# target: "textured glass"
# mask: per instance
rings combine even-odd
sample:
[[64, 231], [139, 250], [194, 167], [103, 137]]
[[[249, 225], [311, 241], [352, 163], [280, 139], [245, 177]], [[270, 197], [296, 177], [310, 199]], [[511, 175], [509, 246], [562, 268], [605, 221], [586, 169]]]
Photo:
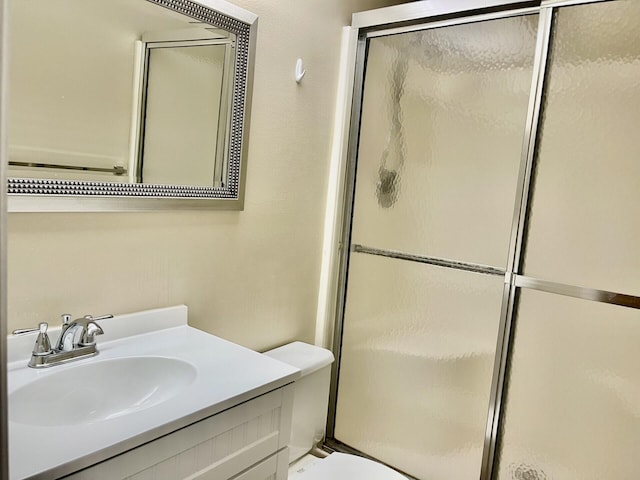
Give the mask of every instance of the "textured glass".
[[504, 278], [438, 267], [365, 254], [353, 254], [350, 267], [348, 296], [344, 326], [335, 437], [341, 441], [421, 479], [438, 480], [477, 479], [479, 475], [493, 363]]
[[524, 289], [520, 297], [506, 401], [499, 457], [499, 480], [635, 480], [640, 478], [640, 349], [640, 311]]
[[551, 52], [550, 77], [547, 85], [526, 253], [525, 274], [554, 281], [636, 295], [640, 295], [640, 221], [640, 22], [640, 1], [630, 0], [562, 8], [557, 15]]
[[368, 246], [502, 267], [506, 264], [531, 81], [538, 16], [531, 15], [428, 30], [371, 39], [367, 60], [356, 186], [353, 241]]

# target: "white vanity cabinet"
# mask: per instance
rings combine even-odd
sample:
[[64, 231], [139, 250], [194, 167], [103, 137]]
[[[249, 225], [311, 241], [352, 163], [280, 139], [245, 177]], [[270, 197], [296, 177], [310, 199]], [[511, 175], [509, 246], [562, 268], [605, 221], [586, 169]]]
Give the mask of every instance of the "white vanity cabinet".
[[185, 305], [116, 316], [100, 323], [104, 331], [97, 356], [44, 369], [27, 367], [34, 338], [12, 337], [8, 339], [8, 382], [9, 398], [10, 480], [90, 479], [95, 480], [145, 479], [270, 480], [282, 480], [287, 478], [287, 446], [290, 436], [294, 381], [301, 375], [298, 369], [233, 343], [188, 326]]
[[293, 393], [293, 385], [287, 385], [169, 434], [64, 478], [76, 480], [174, 480], [183, 479], [216, 480], [283, 480], [287, 479], [288, 459], [287, 444], [290, 436]]

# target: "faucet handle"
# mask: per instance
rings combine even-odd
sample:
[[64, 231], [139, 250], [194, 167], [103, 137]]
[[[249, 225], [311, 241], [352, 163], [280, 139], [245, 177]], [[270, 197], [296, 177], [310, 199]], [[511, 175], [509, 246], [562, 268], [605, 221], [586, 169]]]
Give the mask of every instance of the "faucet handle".
[[[32, 333], [35, 333], [40, 331], [43, 324], [41, 323], [37, 327], [22, 329], [17, 329], [12, 332], [12, 335], [16, 336], [20, 336]], [[46, 324], [48, 329], [48, 324], [44, 323], [45, 326]]]
[[36, 328], [22, 329], [18, 329], [11, 332], [16, 336], [39, 332], [33, 348], [32, 355], [37, 356], [43, 356], [52, 353], [52, 350], [49, 337], [47, 333], [48, 325], [46, 322], [42, 322]]
[[84, 318], [91, 321], [96, 321], [114, 318], [112, 314], [107, 314], [101, 316], [95, 317], [91, 315], [85, 315], [85, 317]]
[[113, 318], [113, 314], [101, 315], [103, 316], [94, 317], [91, 315], [86, 315], [83, 317], [85, 321], [85, 327], [82, 332], [78, 346], [88, 346], [95, 345], [95, 336], [104, 334], [103, 330], [95, 321]]
[[[113, 318], [113, 314], [107, 314], [101, 316], [95, 317], [91, 315], [86, 315], [80, 319], [76, 319], [75, 322], [77, 322], [82, 319], [84, 324], [89, 322]], [[61, 314], [61, 318], [63, 326], [68, 325], [72, 322], [72, 315], [67, 313], [63, 313], [65, 314]]]

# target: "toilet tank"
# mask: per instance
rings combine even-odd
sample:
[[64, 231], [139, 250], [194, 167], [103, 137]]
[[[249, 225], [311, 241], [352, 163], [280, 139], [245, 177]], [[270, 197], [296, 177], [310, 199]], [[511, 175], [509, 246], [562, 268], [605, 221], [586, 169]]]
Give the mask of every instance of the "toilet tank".
[[307, 453], [324, 438], [327, 418], [330, 383], [331, 365], [334, 360], [333, 354], [326, 349], [301, 342], [294, 342], [264, 353], [265, 355], [293, 366], [301, 370], [301, 376], [294, 384], [294, 397], [291, 439], [289, 445], [290, 458], [289, 463], [293, 462]]

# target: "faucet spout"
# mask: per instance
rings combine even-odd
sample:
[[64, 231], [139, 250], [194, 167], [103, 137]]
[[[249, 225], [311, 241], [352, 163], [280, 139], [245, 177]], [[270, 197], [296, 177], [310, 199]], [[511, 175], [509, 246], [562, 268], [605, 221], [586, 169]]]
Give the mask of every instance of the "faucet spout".
[[61, 351], [71, 351], [80, 347], [90, 346], [95, 345], [95, 336], [100, 335], [104, 333], [101, 327], [95, 321], [112, 317], [112, 315], [107, 315], [99, 317], [94, 317], [90, 315], [85, 316], [74, 320], [64, 324], [59, 338], [56, 344], [56, 350]]

